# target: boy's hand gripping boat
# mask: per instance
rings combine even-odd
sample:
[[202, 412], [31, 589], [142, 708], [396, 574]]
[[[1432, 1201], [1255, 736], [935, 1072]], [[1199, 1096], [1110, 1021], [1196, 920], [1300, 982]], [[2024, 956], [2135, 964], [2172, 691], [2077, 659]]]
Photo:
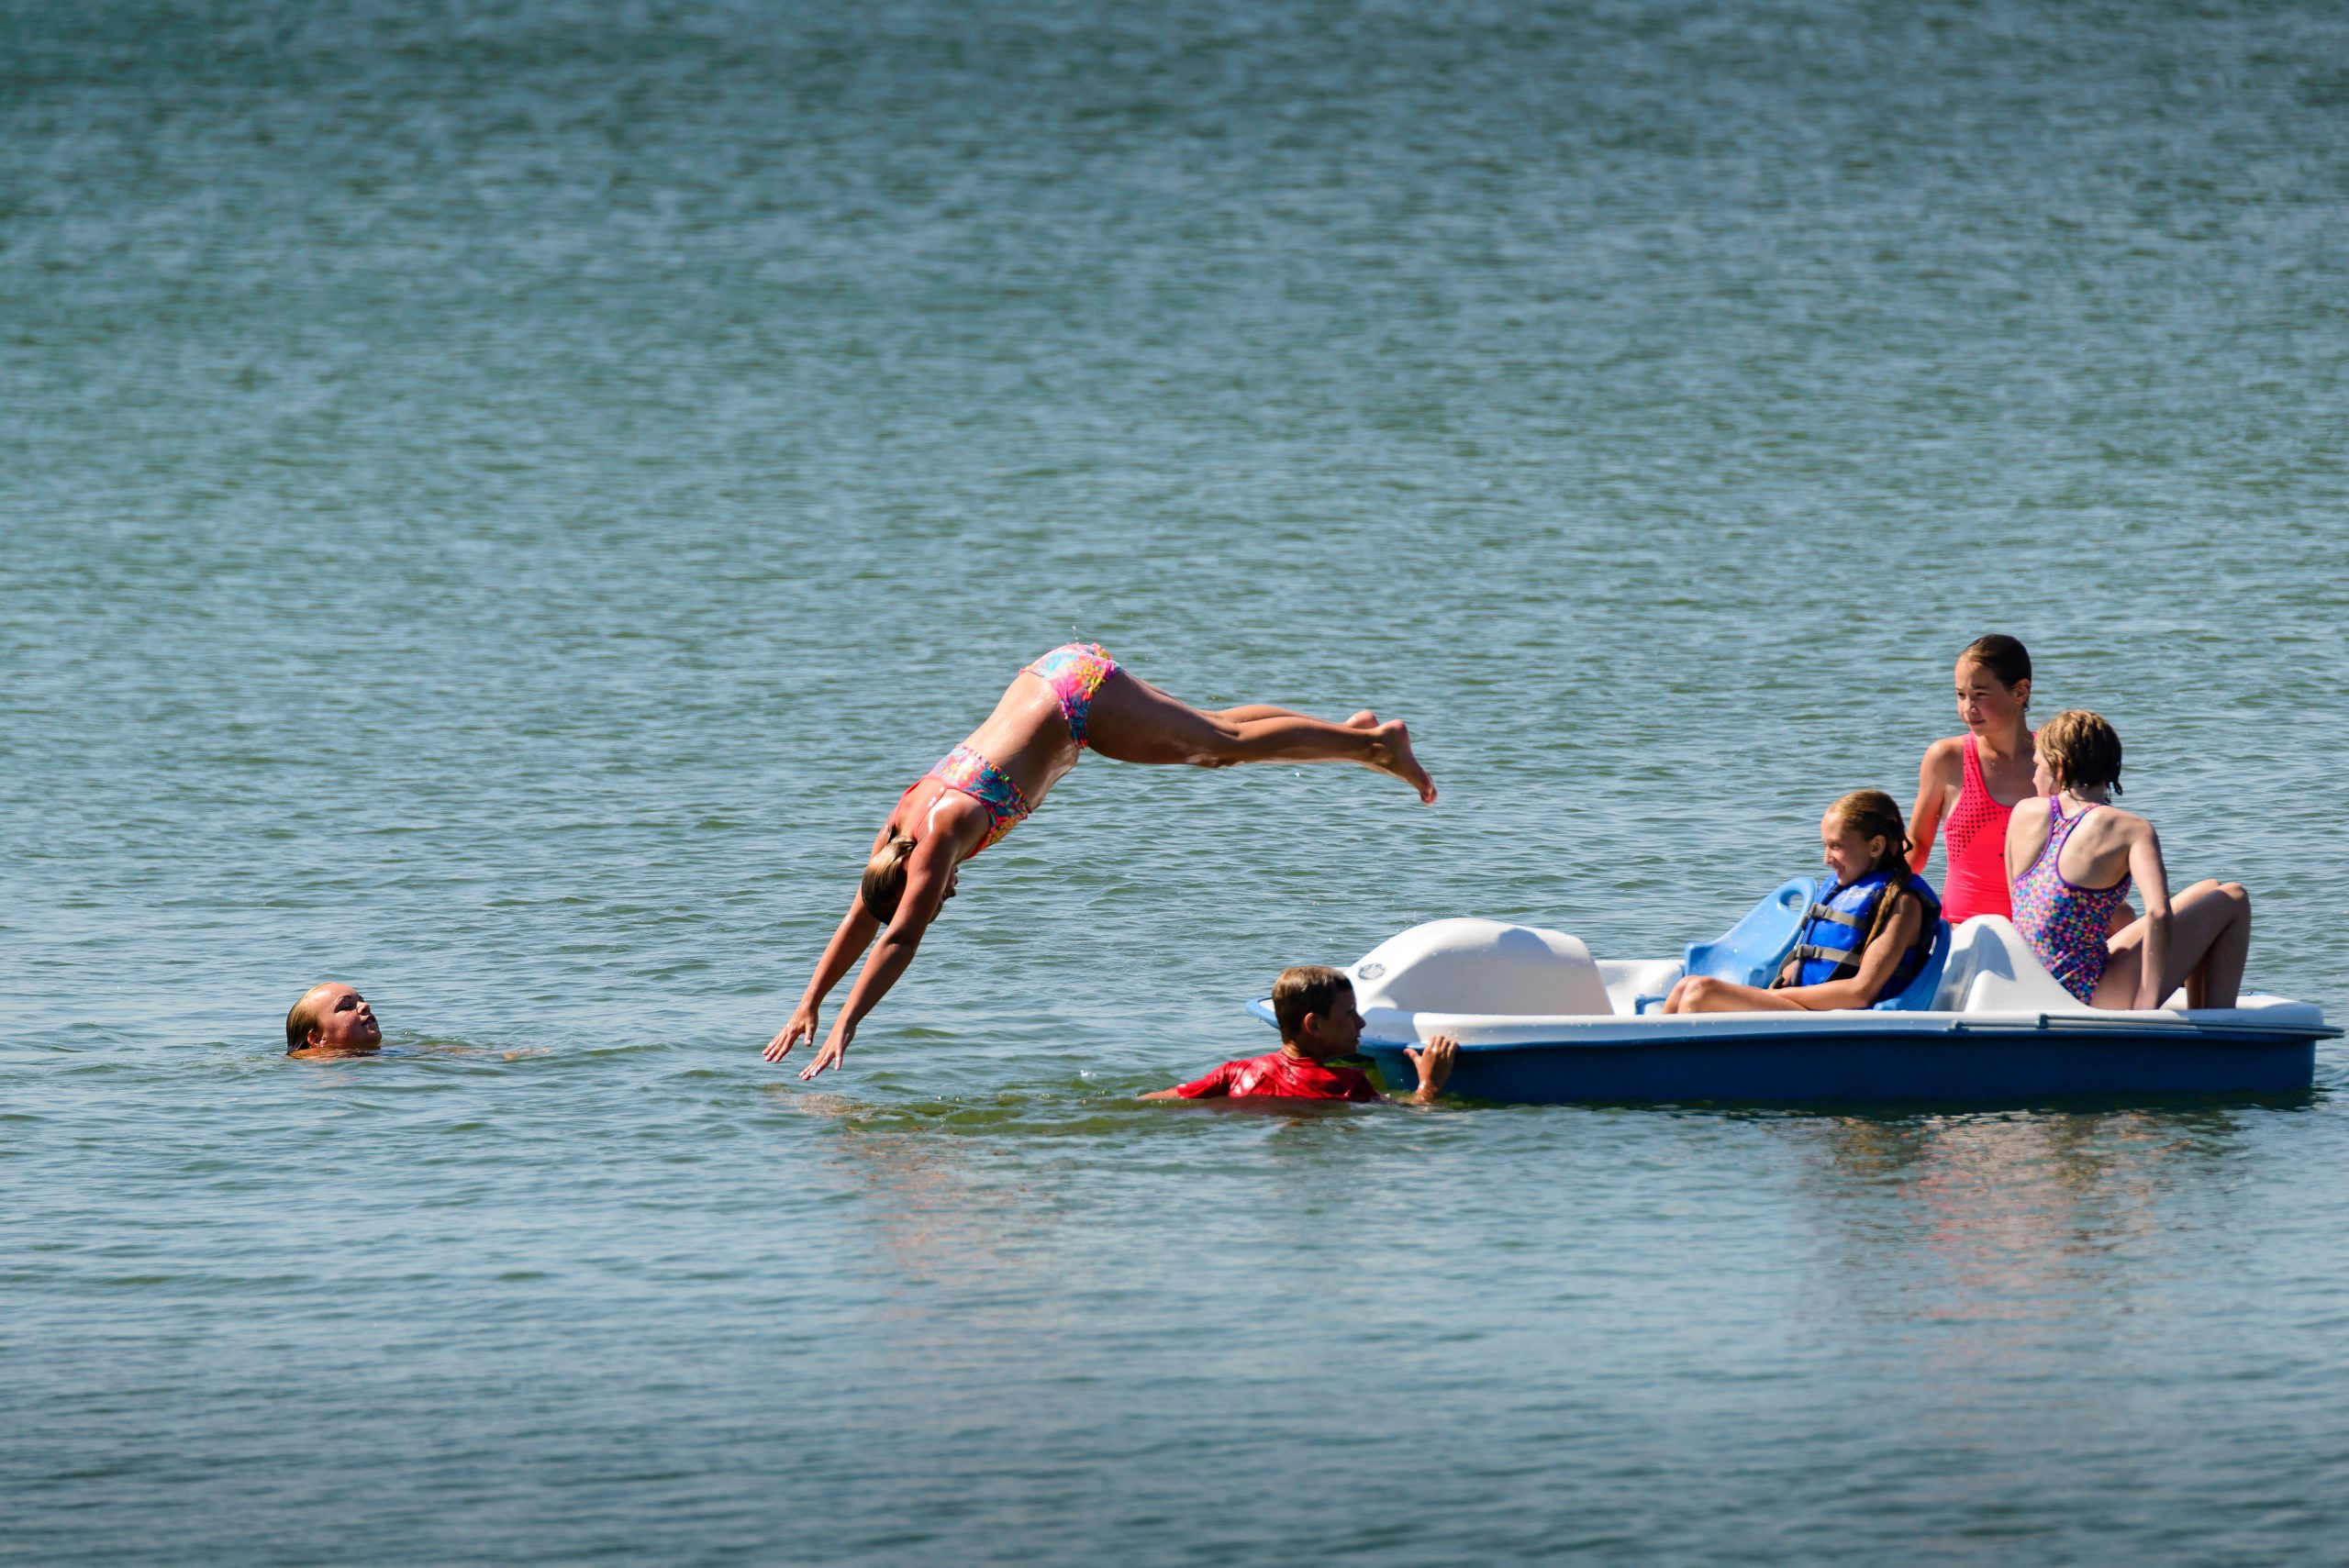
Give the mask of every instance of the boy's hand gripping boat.
[[[1386, 940], [1348, 970], [1366, 1027], [1362, 1045], [1390, 1089], [1417, 1083], [1403, 1049], [1447, 1033], [1461, 1042], [1449, 1092], [1469, 1098], [1523, 1103], [1640, 1100], [1846, 1101], [1886, 1100], [2028, 1100], [2048, 1095], [2294, 1092], [2311, 1087], [2315, 1041], [2342, 1035], [2313, 1004], [2246, 994], [2232, 1009], [2187, 1009], [2180, 992], [2162, 1010], [2099, 1011], [2076, 1001], [2043, 967], [2009, 920], [1987, 916], [1939, 929], [1929, 961], [1908, 986], [1866, 1010], [1662, 1015], [1662, 1000], [1686, 973], [1766, 986], [1791, 949], [1818, 885], [1807, 877], [1785, 883], [1720, 939], [1689, 946], [1682, 960], [1595, 961], [1580, 940], [1556, 931], [1464, 917], [1421, 924]], [[1251, 1008], [1271, 1022], [1268, 1000]]]

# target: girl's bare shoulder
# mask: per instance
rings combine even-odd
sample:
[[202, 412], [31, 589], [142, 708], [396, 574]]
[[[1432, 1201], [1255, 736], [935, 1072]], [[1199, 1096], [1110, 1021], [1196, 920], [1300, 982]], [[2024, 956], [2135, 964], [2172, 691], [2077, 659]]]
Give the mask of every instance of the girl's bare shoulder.
[[1920, 774], [1947, 783], [1962, 784], [1965, 737], [1958, 736], [1937, 740], [1927, 747], [1920, 763]]

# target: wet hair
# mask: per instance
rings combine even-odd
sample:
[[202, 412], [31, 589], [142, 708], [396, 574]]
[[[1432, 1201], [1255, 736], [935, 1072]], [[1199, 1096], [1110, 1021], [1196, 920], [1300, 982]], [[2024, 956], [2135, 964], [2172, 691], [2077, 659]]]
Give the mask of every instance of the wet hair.
[[867, 911], [885, 926], [891, 924], [903, 895], [907, 877], [905, 863], [918, 840], [908, 835], [894, 834], [870, 859], [860, 884], [860, 898]]
[[289, 1010], [285, 1019], [286, 1053], [291, 1055], [309, 1044], [308, 1037], [312, 1029], [319, 1027], [319, 1019], [310, 999], [316, 991], [314, 987], [298, 999]]
[[2037, 732], [2036, 748], [2061, 786], [2076, 791], [2104, 786], [2115, 796], [2122, 793], [2119, 782], [2123, 754], [2121, 740], [2108, 721], [2089, 710], [2066, 709], [2045, 722]]
[[1865, 789], [1850, 793], [1839, 798], [1829, 809], [1829, 814], [1863, 839], [1882, 836], [1887, 841], [1885, 854], [1870, 870], [1886, 871], [1905, 863], [1911, 849], [1904, 819], [1895, 800], [1882, 790]]
[[1971, 662], [1979, 664], [2009, 691], [2033, 676], [2030, 654], [2020, 640], [2003, 634], [1990, 634], [1977, 639], [1962, 650], [1957, 659], [1960, 663]]
[[1340, 997], [1353, 994], [1352, 981], [1341, 971], [1321, 965], [1299, 965], [1286, 969], [1275, 981], [1270, 996], [1281, 1037], [1285, 1040], [1300, 1040], [1305, 1019], [1312, 1016], [1328, 1016]]

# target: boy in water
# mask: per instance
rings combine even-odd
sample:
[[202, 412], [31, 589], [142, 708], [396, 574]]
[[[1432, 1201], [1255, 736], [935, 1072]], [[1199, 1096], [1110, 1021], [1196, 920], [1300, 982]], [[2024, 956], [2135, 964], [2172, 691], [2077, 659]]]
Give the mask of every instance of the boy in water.
[[290, 1009], [285, 1021], [287, 1056], [327, 1059], [373, 1055], [382, 1047], [382, 1032], [369, 1003], [353, 988], [339, 983], [322, 983], [310, 989]]
[[[1385, 1099], [1360, 1070], [1333, 1064], [1334, 1059], [1353, 1054], [1364, 1026], [1348, 977], [1333, 968], [1308, 965], [1286, 969], [1274, 985], [1271, 999], [1282, 1039], [1280, 1050], [1257, 1058], [1230, 1062], [1197, 1081], [1143, 1095], [1144, 1099], [1250, 1097], [1375, 1102]], [[1409, 1103], [1427, 1104], [1436, 1098], [1456, 1062], [1456, 1040], [1436, 1035], [1424, 1050], [1406, 1050], [1420, 1081]]]

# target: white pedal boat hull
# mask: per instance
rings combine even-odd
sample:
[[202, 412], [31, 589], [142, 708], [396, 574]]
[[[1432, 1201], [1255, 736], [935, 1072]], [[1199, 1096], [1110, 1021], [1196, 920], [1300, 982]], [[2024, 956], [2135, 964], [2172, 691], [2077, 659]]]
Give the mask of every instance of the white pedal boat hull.
[[[1658, 1100], [1790, 1103], [1897, 1100], [2022, 1102], [2049, 1096], [2301, 1093], [2312, 1086], [2316, 1042], [2341, 1035], [2312, 1004], [2254, 995], [2229, 1009], [2164, 1008], [2145, 1011], [2093, 1010], [2076, 1002], [2043, 970], [2008, 920], [1980, 917], [1949, 931], [1926, 971], [1904, 996], [1864, 1011], [1728, 1013], [1667, 1017], [1653, 1009], [1690, 966], [1742, 979], [1777, 967], [1809, 897], [1807, 883], [1784, 886], [1721, 940], [1691, 948], [1686, 960], [1596, 962], [1578, 940], [1561, 932], [1473, 918], [1434, 921], [1392, 937], [1349, 969], [1366, 1026], [1362, 1048], [1392, 1092], [1408, 1091], [1416, 1081], [1403, 1051], [1446, 1033], [1462, 1042], [1450, 1092], [1467, 1098], [1521, 1103]], [[1270, 1021], [1268, 1001], [1252, 1008]]]

